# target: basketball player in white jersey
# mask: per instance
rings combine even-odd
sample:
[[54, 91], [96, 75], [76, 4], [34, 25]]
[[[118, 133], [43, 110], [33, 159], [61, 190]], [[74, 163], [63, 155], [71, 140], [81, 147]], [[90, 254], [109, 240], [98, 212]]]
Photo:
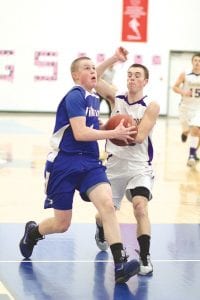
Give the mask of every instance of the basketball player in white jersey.
[[[140, 64], [133, 64], [128, 68], [127, 77], [127, 90], [124, 94], [118, 92], [105, 82], [102, 79], [97, 86], [97, 92], [110, 101], [112, 107], [112, 111], [111, 115], [120, 114], [129, 114], [138, 122], [138, 133], [134, 143], [127, 146], [117, 146], [107, 139], [106, 146], [106, 150], [108, 154], [108, 159], [106, 164], [107, 168], [107, 174], [111, 184], [115, 208], [119, 210], [124, 194], [132, 204], [134, 213], [137, 223], [137, 238], [139, 246], [139, 250], [135, 250], [139, 253], [140, 268], [139, 275], [150, 275], [153, 271], [153, 267], [150, 258], [150, 249], [151, 227], [148, 212], [148, 202], [152, 197], [152, 190], [154, 179], [154, 173], [152, 167], [153, 152], [152, 135], [152, 131], [158, 117], [160, 108], [157, 102], [149, 100], [147, 96], [143, 94], [143, 89], [148, 82], [149, 72], [145, 66]], [[107, 246], [106, 237], [105, 238], [100, 215], [96, 214], [96, 221], [97, 226], [95, 238], [97, 245], [101, 250], [106, 250]], [[103, 72], [102, 68], [107, 68], [112, 62], [112, 57], [103, 63], [97, 71]]]
[[196, 150], [197, 150], [199, 146], [200, 128], [200, 53], [197, 53], [192, 56], [192, 72], [182, 72], [177, 79], [173, 87], [173, 91], [181, 95], [181, 101], [179, 107], [179, 116], [182, 128], [182, 133], [181, 138], [184, 143], [189, 135], [189, 152], [187, 165], [191, 167], [195, 166], [196, 162], [199, 160], [197, 156]]

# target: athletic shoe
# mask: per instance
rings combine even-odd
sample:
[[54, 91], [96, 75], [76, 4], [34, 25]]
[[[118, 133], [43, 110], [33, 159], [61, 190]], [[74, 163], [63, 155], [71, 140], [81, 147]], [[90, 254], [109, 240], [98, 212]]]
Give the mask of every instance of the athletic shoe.
[[191, 168], [195, 166], [196, 162], [195, 156], [194, 155], [190, 155], [187, 162], [187, 166], [191, 167]]
[[194, 158], [197, 163], [200, 159], [195, 153]]
[[182, 142], [186, 142], [188, 137], [186, 134], [182, 133], [181, 136], [181, 138]]
[[96, 243], [98, 247], [101, 251], [105, 251], [107, 250], [109, 246], [106, 240], [105, 239], [104, 233], [103, 226], [99, 226], [96, 222], [96, 232], [95, 237]]
[[128, 281], [131, 277], [139, 273], [140, 267], [139, 262], [136, 260], [134, 259], [128, 262], [126, 260], [120, 263], [115, 264], [115, 282], [118, 283], [124, 283]]
[[142, 259], [140, 255], [140, 252], [137, 250], [135, 250], [139, 256], [139, 259], [140, 269], [138, 274], [141, 275], [145, 276], [147, 275], [151, 275], [153, 272], [153, 267], [150, 257], [150, 255], [147, 255], [147, 257]]
[[30, 239], [29, 234], [30, 236], [30, 231], [37, 226], [36, 222], [32, 221], [30, 221], [26, 223], [24, 235], [21, 240], [19, 245], [21, 253], [25, 258], [29, 258], [32, 254], [34, 246], [35, 246], [40, 238], [36, 240], [34, 240]]
[[147, 258], [144, 260], [143, 261], [140, 257], [139, 261], [140, 265], [140, 270], [138, 274], [141, 275], [145, 276], [147, 275], [151, 275], [153, 272], [153, 266], [150, 259], [150, 255], [147, 255]]

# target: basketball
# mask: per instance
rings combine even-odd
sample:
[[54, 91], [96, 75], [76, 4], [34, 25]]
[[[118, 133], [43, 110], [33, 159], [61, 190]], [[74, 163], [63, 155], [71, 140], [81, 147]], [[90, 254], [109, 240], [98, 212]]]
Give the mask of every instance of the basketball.
[[[124, 119], [124, 121], [123, 125], [126, 127], [128, 127], [134, 125], [138, 126], [137, 125], [136, 121], [130, 115], [126, 114], [116, 114], [118, 115], [111, 116], [105, 125], [105, 129], [108, 130], [112, 130], [116, 128], [116, 126], [118, 126], [121, 120]], [[110, 141], [116, 145], [121, 146], [127, 146], [127, 145], [124, 141], [116, 139], [110, 139]], [[137, 132], [136, 133], [131, 135], [134, 139], [137, 134]], [[133, 142], [129, 143], [132, 144], [132, 143]], [[136, 130], [137, 131], [137, 127]]]

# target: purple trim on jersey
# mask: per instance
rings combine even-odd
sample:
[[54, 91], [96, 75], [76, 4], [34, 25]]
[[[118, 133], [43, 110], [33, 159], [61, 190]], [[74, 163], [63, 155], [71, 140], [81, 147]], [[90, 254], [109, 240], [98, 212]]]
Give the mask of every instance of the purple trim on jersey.
[[128, 96], [126, 95], [118, 95], [115, 97], [125, 101], [127, 104], [131, 106], [132, 105], [141, 104], [142, 106], [146, 106], [146, 102], [145, 104], [144, 100], [147, 96], [146, 95], [139, 100], [133, 103], [129, 103], [128, 100]]
[[191, 75], [200, 76], [200, 74], [194, 73], [195, 72], [191, 72], [185, 75]]
[[153, 156], [154, 152], [153, 151], [153, 147], [152, 142], [149, 136], [148, 137], [148, 152], [149, 160], [148, 162], [151, 166], [152, 159], [153, 161]]
[[148, 96], [144, 96], [143, 98], [136, 102], [136, 103], [141, 104], [141, 105], [146, 107], [147, 106], [145, 102], [144, 103], [144, 99]]

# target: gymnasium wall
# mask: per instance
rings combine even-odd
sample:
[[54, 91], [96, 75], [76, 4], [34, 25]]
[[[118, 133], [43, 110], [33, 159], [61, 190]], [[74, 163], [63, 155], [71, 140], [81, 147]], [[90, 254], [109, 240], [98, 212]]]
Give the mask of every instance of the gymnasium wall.
[[[150, 71], [150, 81], [146, 92], [152, 97], [160, 102], [162, 114], [166, 115], [167, 111], [169, 72], [169, 54], [171, 50], [195, 51], [199, 50], [198, 31], [198, 22], [200, 7], [200, 0], [170, 0], [166, 1], [156, 0], [148, 0], [147, 42], [125, 42], [121, 40], [122, 26], [122, 0], [29, 0], [0, 0], [0, 111], [27, 111], [54, 112], [60, 100], [73, 83], [69, 71], [69, 67], [72, 60], [83, 53], [91, 57], [95, 63], [99, 63], [101, 59], [111, 55], [117, 46], [124, 45], [129, 51], [129, 59], [126, 63], [117, 66], [115, 81], [121, 89], [125, 88], [126, 80], [126, 72], [128, 65], [139, 59], [142, 63], [146, 64]], [[135, 1], [139, 3], [139, 0], [130, 0], [130, 5]]]

